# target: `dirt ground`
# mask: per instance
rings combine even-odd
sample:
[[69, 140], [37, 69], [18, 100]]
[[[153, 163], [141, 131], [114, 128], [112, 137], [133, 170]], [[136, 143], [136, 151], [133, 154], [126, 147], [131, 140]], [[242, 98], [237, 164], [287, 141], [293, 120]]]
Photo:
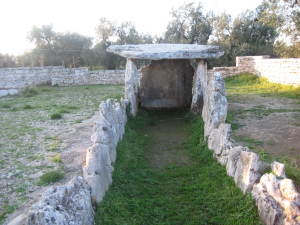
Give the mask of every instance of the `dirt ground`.
[[299, 168], [300, 166], [300, 104], [296, 101], [292, 99], [276, 97], [264, 97], [250, 94], [252, 95], [246, 95], [230, 96], [229, 101], [229, 111], [233, 116], [233, 134], [236, 141], [244, 144], [253, 149], [260, 151], [264, 151], [271, 154], [273, 156], [281, 158], [288, 158], [291, 162], [296, 163]]

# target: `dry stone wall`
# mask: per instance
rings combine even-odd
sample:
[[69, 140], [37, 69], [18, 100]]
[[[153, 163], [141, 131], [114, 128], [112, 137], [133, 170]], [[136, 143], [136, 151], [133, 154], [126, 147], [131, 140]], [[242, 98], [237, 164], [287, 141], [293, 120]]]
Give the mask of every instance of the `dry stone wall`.
[[87, 151], [86, 159], [86, 163], [83, 168], [83, 175], [85, 179], [91, 188], [91, 195], [93, 202], [99, 203], [103, 198], [109, 186], [112, 182], [113, 165], [116, 159], [116, 150], [118, 142], [121, 140], [125, 131], [125, 125], [127, 120], [126, 111], [126, 104], [124, 100], [122, 100], [119, 102], [112, 100], [108, 100], [100, 104], [98, 117], [95, 128], [95, 131], [92, 137], [93, 144]]
[[295, 85], [300, 85], [300, 59], [293, 58], [281, 59], [274, 59], [269, 56], [241, 56], [236, 58], [236, 67], [214, 67], [210, 72], [221, 72], [223, 77], [227, 77], [236, 75], [243, 72], [247, 72], [259, 75], [266, 78], [272, 82], [284, 84]]
[[[203, 106], [202, 115], [204, 123], [205, 136], [208, 143], [208, 147], [213, 153], [218, 162], [226, 167], [227, 174], [233, 178], [237, 186], [245, 193], [251, 193], [256, 202], [259, 214], [263, 222], [267, 225], [300, 225], [300, 195], [297, 191], [292, 181], [286, 177], [284, 170], [284, 164], [274, 162], [270, 165], [260, 159], [258, 154], [251, 152], [248, 148], [237, 145], [231, 137], [231, 125], [226, 123], [226, 117], [228, 105], [225, 95], [224, 81], [220, 72], [210, 73], [204, 77], [201, 71], [201, 64], [200, 69], [196, 71], [200, 74], [195, 76], [200, 80], [200, 85], [202, 89], [203, 97]], [[270, 173], [264, 173], [268, 168], [272, 169]]]
[[51, 78], [51, 83], [52, 85], [63, 86], [86, 85], [101, 84], [124, 84], [124, 70], [104, 70], [90, 71], [86, 68], [83, 68], [79, 70], [74, 69], [70, 69], [63, 71], [64, 72], [54, 74]]
[[88, 68], [66, 68], [59, 66], [52, 67], [33, 67], [11, 68], [0, 68], [0, 97], [8, 95], [13, 95], [18, 93], [22, 89], [26, 87], [31, 86], [43, 84], [48, 84], [60, 86], [84, 85], [101, 84], [123, 84], [125, 71], [121, 70], [105, 70], [89, 71]]

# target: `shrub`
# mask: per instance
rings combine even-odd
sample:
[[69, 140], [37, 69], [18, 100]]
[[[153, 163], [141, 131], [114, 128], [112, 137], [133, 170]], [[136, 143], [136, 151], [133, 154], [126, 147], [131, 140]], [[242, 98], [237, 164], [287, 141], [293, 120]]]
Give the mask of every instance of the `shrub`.
[[33, 109], [33, 106], [32, 106], [28, 104], [24, 106], [23, 109]]
[[51, 157], [51, 161], [57, 163], [62, 163], [61, 155], [59, 154], [54, 155], [56, 156]]
[[23, 89], [22, 94], [22, 96], [27, 97], [32, 97], [38, 94], [38, 92], [35, 88], [25, 87], [27, 88]]
[[40, 177], [38, 183], [37, 181], [37, 185], [44, 186], [48, 185], [52, 183], [58, 182], [60, 180], [64, 178], [64, 173], [58, 170], [53, 170], [55, 171], [51, 171], [44, 174]]
[[50, 115], [51, 120], [61, 119], [62, 117], [63, 116], [59, 113], [54, 113]]

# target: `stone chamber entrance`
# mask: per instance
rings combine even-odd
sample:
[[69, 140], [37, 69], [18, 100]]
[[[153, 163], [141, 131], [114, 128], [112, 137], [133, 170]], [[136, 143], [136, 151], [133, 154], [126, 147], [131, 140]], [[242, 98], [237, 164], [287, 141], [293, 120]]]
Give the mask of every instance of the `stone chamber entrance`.
[[[146, 109], [181, 109], [190, 108], [194, 111], [199, 112], [196, 108], [201, 108], [202, 97], [199, 79], [195, 77], [206, 76], [207, 70], [206, 58], [219, 58], [224, 52], [217, 46], [190, 44], [145, 44], [143, 45], [116, 45], [108, 47], [108, 51], [127, 58], [125, 77], [125, 99], [129, 100], [132, 115], [136, 114], [139, 106]], [[150, 64], [138, 70], [137, 63], [140, 60], [149, 60]], [[189, 61], [192, 59], [198, 61], [197, 74]]]
[[181, 59], [174, 59], [172, 60], [160, 60], [151, 62], [151, 64], [141, 69], [141, 78], [140, 85], [139, 98], [140, 104], [142, 108], [151, 109], [164, 109], [185, 108], [190, 107], [192, 99], [192, 86], [194, 71], [193, 67], [191, 65], [189, 60]]

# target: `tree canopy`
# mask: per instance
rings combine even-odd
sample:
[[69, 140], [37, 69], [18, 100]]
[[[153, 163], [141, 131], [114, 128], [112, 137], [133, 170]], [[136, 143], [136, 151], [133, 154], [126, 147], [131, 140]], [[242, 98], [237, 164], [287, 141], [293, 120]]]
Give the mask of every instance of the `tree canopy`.
[[111, 53], [105, 52], [108, 46], [114, 44], [170, 43], [183, 43], [214, 44], [219, 45], [225, 50], [225, 55], [219, 59], [209, 61], [209, 66], [225, 66], [234, 65], [236, 56], [241, 55], [257, 55], [268, 54], [281, 57], [300, 57], [300, 2], [297, 0], [263, 0], [259, 6], [254, 10], [247, 10], [234, 18], [226, 12], [216, 15], [212, 12], [207, 12], [200, 3], [191, 2], [185, 3], [181, 6], [171, 11], [171, 18], [163, 35], [159, 37], [141, 33], [137, 30], [133, 23], [126, 21], [119, 23], [111, 21], [104, 17], [100, 18], [98, 26], [96, 28], [96, 38], [87, 37], [77, 33], [64, 33], [56, 32], [52, 25], [46, 25], [39, 27], [33, 27], [29, 33], [28, 38], [35, 46], [31, 51], [17, 57], [0, 54], [0, 67], [55, 65], [63, 65], [69, 67], [88, 66], [94, 68], [103, 68], [110, 69], [123, 68], [125, 63], [124, 59]]

